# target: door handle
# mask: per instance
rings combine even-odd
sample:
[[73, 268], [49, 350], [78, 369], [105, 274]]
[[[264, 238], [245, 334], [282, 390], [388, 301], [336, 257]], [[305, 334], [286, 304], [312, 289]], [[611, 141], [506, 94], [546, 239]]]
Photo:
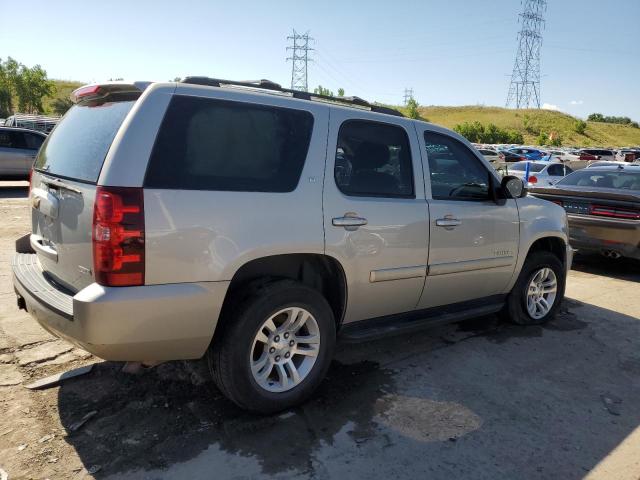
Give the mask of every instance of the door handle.
[[345, 214], [345, 216], [341, 217], [337, 217], [332, 219], [332, 224], [337, 227], [354, 228], [361, 226], [367, 225], [367, 219], [361, 217], [355, 216], [350, 216]]
[[54, 248], [49, 245], [44, 243], [44, 239], [37, 235], [31, 233], [30, 240], [30, 244], [33, 249], [37, 252], [50, 259], [57, 262], [58, 258], [58, 253]]
[[453, 227], [458, 226], [462, 224], [461, 220], [456, 219], [451, 217], [444, 217], [446, 218], [438, 219], [436, 220], [436, 224], [437, 226], [446, 227]]

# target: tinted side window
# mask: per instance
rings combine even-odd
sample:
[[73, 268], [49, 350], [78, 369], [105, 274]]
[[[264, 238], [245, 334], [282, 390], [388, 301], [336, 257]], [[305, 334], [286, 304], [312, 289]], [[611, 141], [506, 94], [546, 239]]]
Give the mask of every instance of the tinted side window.
[[8, 131], [4, 130], [0, 130], [0, 147], [7, 148], [11, 148], [12, 146], [12, 141]]
[[290, 192], [296, 188], [306, 158], [313, 127], [313, 117], [309, 112], [275, 107], [186, 96], [175, 96], [171, 102], [160, 129], [151, 157], [145, 180], [145, 186], [155, 188], [194, 190], [249, 191], [270, 192]]
[[549, 175], [554, 176], [563, 176], [564, 174], [564, 169], [562, 165], [552, 165], [548, 167], [547, 171]]
[[21, 149], [26, 148], [24, 137], [24, 134], [20, 131], [2, 130], [0, 133], [0, 147]]
[[424, 135], [429, 165], [432, 195], [433, 199], [480, 200], [489, 200], [489, 189], [490, 175], [488, 171], [468, 148], [460, 142], [448, 136], [426, 131]]
[[42, 144], [44, 140], [42, 136], [34, 134], [28, 133], [24, 133], [24, 137], [26, 142], [26, 148], [29, 149], [34, 150], [38, 150]]
[[339, 131], [334, 173], [336, 183], [339, 189], [347, 195], [360, 196], [393, 197], [414, 198], [414, 184], [410, 148], [407, 134], [403, 127], [369, 121], [351, 120], [343, 123]]

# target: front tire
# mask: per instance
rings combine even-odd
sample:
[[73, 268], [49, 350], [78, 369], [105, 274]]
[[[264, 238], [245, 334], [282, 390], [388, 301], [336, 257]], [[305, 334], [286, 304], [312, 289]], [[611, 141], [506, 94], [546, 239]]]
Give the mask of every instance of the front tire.
[[509, 295], [504, 309], [502, 313], [503, 318], [513, 323], [521, 325], [536, 325], [543, 324], [549, 321], [555, 316], [564, 296], [565, 288], [565, 273], [563, 265], [557, 257], [550, 252], [538, 251], [530, 254], [526, 260], [517, 281]]
[[325, 298], [317, 291], [290, 279], [251, 286], [248, 294], [241, 299], [237, 297], [226, 313], [227, 317], [208, 352], [207, 359], [215, 382], [225, 396], [244, 409], [260, 413], [273, 413], [302, 403], [311, 395], [321, 382], [325, 375], [333, 355], [336, 333], [333, 313]]

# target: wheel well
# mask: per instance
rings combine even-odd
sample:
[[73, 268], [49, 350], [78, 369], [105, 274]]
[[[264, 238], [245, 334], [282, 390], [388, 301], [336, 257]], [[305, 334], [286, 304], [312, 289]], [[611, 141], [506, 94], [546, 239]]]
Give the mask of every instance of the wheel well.
[[545, 237], [537, 240], [532, 244], [529, 250], [528, 255], [536, 251], [547, 251], [555, 255], [560, 261], [564, 266], [566, 261], [566, 245], [564, 241], [560, 238], [556, 237]]
[[259, 281], [270, 281], [280, 279], [292, 279], [317, 290], [326, 298], [333, 311], [337, 328], [341, 324], [346, 306], [347, 291], [345, 274], [339, 262], [331, 257], [319, 254], [284, 254], [265, 257], [253, 260], [245, 264], [234, 274], [224, 301], [222, 312], [228, 308], [232, 298], [238, 298], [242, 290], [250, 284]]

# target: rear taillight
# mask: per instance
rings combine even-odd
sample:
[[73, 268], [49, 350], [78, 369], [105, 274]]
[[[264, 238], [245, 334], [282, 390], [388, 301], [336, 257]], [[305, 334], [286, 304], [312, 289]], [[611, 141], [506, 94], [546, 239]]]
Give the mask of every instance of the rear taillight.
[[528, 183], [535, 184], [536, 184], [538, 180], [536, 176], [529, 176], [528, 181]]
[[590, 205], [589, 210], [589, 214], [592, 215], [616, 218], [635, 220], [640, 220], [640, 210], [636, 210], [616, 207], [611, 206], [595, 205]]
[[88, 97], [99, 95], [101, 91], [101, 87], [98, 85], [87, 85], [89, 86], [84, 86], [77, 89], [72, 92], [71, 95], [72, 100], [76, 102], [83, 98]]
[[143, 188], [117, 187], [97, 187], [94, 207], [93, 230], [92, 234], [94, 274], [97, 283], [107, 286], [135, 286], [144, 284], [145, 259]]

